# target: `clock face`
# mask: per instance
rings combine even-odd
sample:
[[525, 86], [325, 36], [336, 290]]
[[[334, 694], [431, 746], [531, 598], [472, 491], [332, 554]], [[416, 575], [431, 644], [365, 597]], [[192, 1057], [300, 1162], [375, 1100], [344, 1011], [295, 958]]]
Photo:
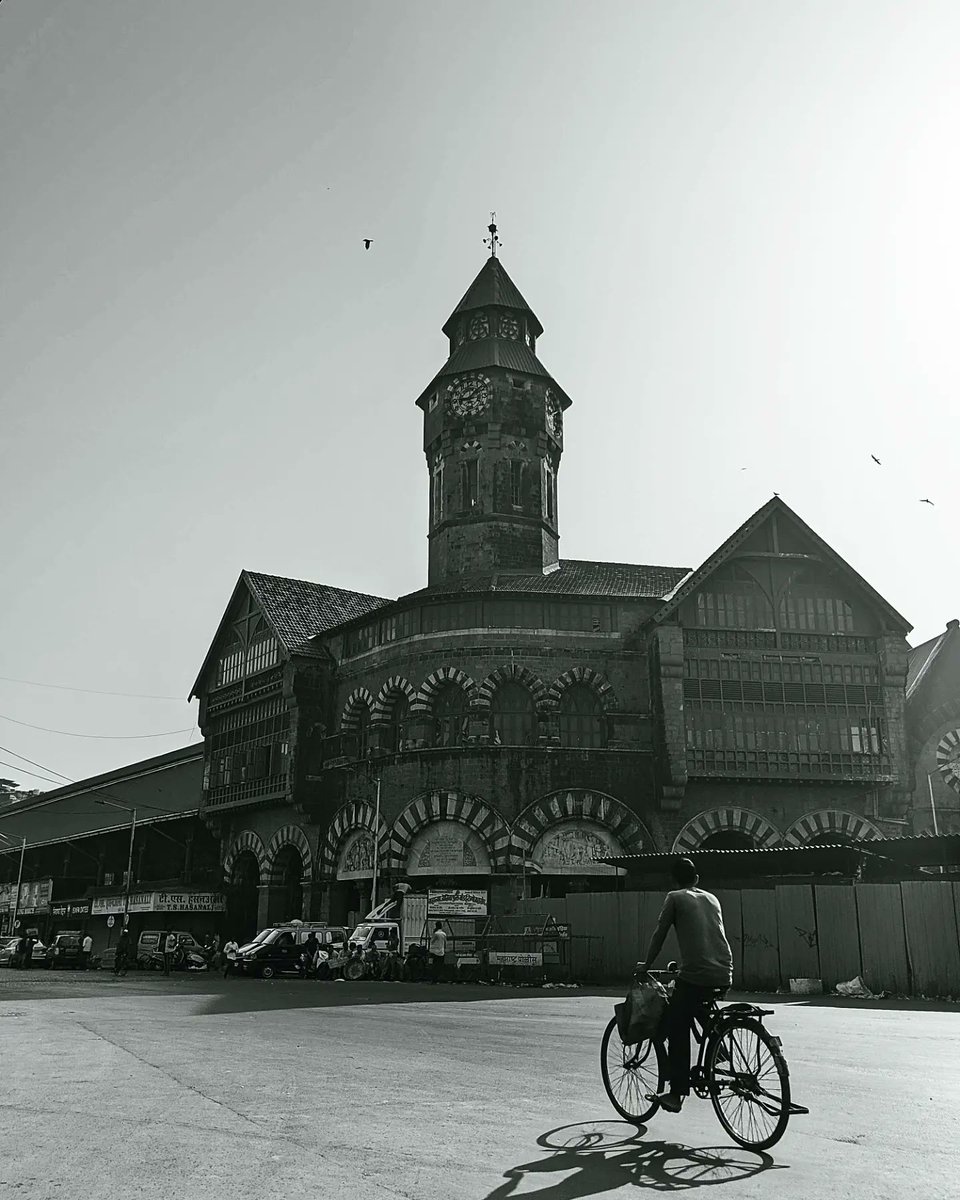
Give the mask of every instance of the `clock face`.
[[500, 337], [514, 340], [519, 340], [520, 334], [520, 327], [518, 319], [511, 315], [501, 315], [499, 323], [499, 333]]
[[546, 401], [546, 422], [548, 430], [557, 437], [561, 436], [562, 428], [562, 407], [558, 399], [553, 393], [548, 391]]
[[451, 409], [456, 415], [461, 417], [478, 415], [487, 409], [492, 398], [492, 387], [489, 378], [479, 373], [473, 373], [457, 377], [448, 387], [447, 391]]
[[471, 319], [468, 326], [468, 335], [471, 340], [489, 337], [489, 320], [486, 314], [478, 314]]
[[960, 793], [960, 730], [952, 730], [943, 735], [937, 747], [936, 754], [937, 768], [946, 784]]

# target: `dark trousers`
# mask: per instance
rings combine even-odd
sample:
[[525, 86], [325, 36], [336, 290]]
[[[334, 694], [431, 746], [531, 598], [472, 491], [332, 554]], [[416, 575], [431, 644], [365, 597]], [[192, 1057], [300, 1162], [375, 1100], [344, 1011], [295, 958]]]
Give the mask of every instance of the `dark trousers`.
[[174, 956], [173, 952], [165, 952], [163, 957], [164, 959], [164, 974], [168, 976], [170, 975], [171, 967], [173, 966]]
[[443, 973], [444, 961], [444, 956], [439, 955], [429, 954], [431, 969], [430, 975], [433, 982], [439, 982]]
[[699, 986], [678, 978], [662, 1021], [661, 1030], [667, 1044], [667, 1072], [672, 1092], [684, 1095], [690, 1093], [691, 1035], [694, 1019], [703, 1017], [708, 1003], [711, 999], [723, 997], [726, 990]]

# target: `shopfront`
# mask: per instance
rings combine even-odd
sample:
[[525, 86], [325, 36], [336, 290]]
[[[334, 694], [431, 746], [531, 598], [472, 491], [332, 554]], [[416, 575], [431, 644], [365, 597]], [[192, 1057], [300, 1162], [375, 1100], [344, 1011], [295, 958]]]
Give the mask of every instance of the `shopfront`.
[[[46, 941], [49, 934], [53, 881], [50, 877], [21, 883], [18, 903], [15, 903], [16, 884], [0, 885], [0, 929], [4, 934], [27, 933]], [[16, 927], [14, 927], [14, 915], [16, 911]]]
[[222, 892], [183, 890], [173, 891], [144, 891], [132, 892], [129, 897], [113, 894], [94, 897], [90, 903], [90, 930], [97, 949], [108, 948], [115, 943], [123, 923], [123, 913], [128, 913], [132, 941], [136, 941], [141, 931], [149, 929], [173, 928], [192, 933], [199, 941], [208, 933], [222, 934], [223, 915], [225, 911], [225, 898]]

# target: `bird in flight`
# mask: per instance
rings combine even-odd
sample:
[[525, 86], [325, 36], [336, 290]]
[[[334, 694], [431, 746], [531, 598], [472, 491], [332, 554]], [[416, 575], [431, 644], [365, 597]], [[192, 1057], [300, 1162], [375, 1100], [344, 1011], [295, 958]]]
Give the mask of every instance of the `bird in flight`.
[[880, 461], [875, 455], [871, 454], [870, 456], [874, 462], [878, 465], [882, 465]]
[[920, 500], [921, 503], [925, 503], [931, 506], [935, 506], [933, 501], [926, 498]]
[[363, 241], [364, 249], [369, 250], [372, 243], [372, 239], [366, 238]]

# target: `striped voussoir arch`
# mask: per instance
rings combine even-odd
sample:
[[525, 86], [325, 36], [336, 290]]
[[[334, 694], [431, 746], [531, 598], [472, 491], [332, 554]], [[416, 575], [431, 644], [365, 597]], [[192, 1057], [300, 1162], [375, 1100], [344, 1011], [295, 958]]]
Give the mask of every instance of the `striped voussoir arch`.
[[490, 709], [493, 697], [498, 687], [506, 683], [516, 683], [526, 688], [532, 694], [538, 711], [545, 706], [547, 699], [547, 690], [542, 680], [531, 670], [524, 665], [512, 664], [496, 668], [477, 686], [472, 705], [479, 710], [486, 711]]
[[468, 697], [472, 700], [476, 690], [476, 685], [472, 678], [458, 668], [444, 666], [431, 673], [421, 685], [411, 706], [411, 712], [429, 713], [437, 693], [447, 684], [452, 683], [460, 687]]
[[672, 850], [678, 853], [695, 849], [715, 833], [729, 831], [741, 833], [750, 839], [757, 848], [767, 848], [781, 843], [781, 833], [772, 823], [760, 815], [749, 810], [734, 807], [706, 811], [693, 818], [680, 832], [674, 842]]
[[524, 810], [514, 822], [511, 838], [511, 860], [518, 867], [530, 856], [534, 846], [543, 833], [551, 827], [566, 821], [580, 819], [593, 821], [615, 835], [625, 853], [638, 853], [654, 849], [653, 840], [647, 828], [624, 803], [605, 794], [584, 789], [557, 791], [538, 800]]
[[254, 831], [244, 830], [238, 834], [230, 845], [223, 859], [223, 872], [225, 881], [229, 884], [233, 881], [233, 873], [237, 857], [243, 853], [248, 851], [252, 853], [257, 860], [262, 882], [266, 866], [266, 853], [262, 840]]
[[883, 838], [882, 833], [872, 822], [858, 815], [840, 810], [820, 810], [803, 816], [793, 823], [784, 835], [784, 842], [789, 845], [802, 845], [822, 835], [835, 833], [840, 840], [871, 840]]
[[615, 711], [618, 706], [615, 692], [605, 675], [588, 666], [573, 668], [559, 675], [547, 690], [544, 704], [552, 710], [559, 708], [564, 691], [577, 684], [582, 684], [591, 688], [598, 697], [605, 712]]
[[275, 863], [278, 853], [287, 846], [292, 846], [299, 852], [303, 866], [303, 879], [308, 880], [312, 877], [313, 865], [313, 854], [307, 836], [298, 825], [289, 824], [277, 829], [266, 848], [262, 882], [281, 882], [275, 877]]
[[372, 694], [367, 688], [362, 686], [355, 689], [348, 697], [343, 707], [340, 724], [340, 730], [345, 731], [351, 731], [357, 728], [359, 721], [359, 712], [362, 706], [366, 707], [368, 712], [372, 711], [374, 702]]
[[955, 790], [960, 791], [960, 778], [955, 769], [960, 753], [960, 730], [955, 729], [945, 732], [939, 741], [936, 750], [936, 766], [946, 784]]
[[[335, 878], [339, 855], [344, 842], [351, 833], [359, 829], [373, 832], [376, 826], [376, 812], [374, 806], [366, 802], [353, 801], [342, 806], [334, 816], [320, 847], [318, 869], [322, 876], [331, 880]], [[378, 837], [379, 849], [378, 858], [381, 863], [386, 863], [390, 850], [390, 828], [381, 818]]]
[[478, 834], [487, 849], [493, 870], [504, 870], [508, 867], [510, 846], [510, 830], [502, 816], [479, 797], [448, 790], [437, 790], [420, 796], [408, 805], [394, 822], [391, 841], [391, 865], [397, 869], [402, 869], [415, 835], [423, 828], [437, 821], [454, 821], [464, 824]]
[[416, 692], [412, 685], [404, 678], [398, 675], [390, 678], [383, 684], [372, 706], [372, 718], [374, 722], [386, 722], [390, 716], [390, 706], [394, 698], [398, 695], [403, 695], [411, 708], [416, 698]]

